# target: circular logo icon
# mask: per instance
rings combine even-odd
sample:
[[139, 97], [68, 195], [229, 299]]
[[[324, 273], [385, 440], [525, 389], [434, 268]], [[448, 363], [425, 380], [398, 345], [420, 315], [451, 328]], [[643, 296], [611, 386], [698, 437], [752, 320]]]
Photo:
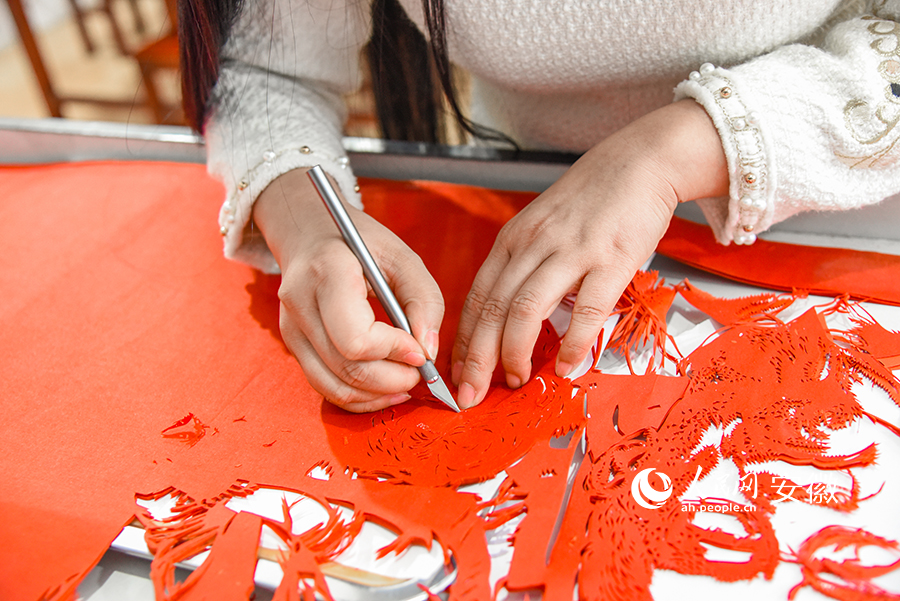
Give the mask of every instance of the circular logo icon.
[[[647, 468], [638, 473], [631, 485], [631, 493], [636, 502], [641, 506], [648, 509], [655, 509], [661, 507], [672, 495], [672, 486], [670, 477], [662, 472], [658, 472], [653, 468]], [[663, 489], [659, 490], [653, 487], [648, 480], [653, 471], [657, 473], [663, 485]]]

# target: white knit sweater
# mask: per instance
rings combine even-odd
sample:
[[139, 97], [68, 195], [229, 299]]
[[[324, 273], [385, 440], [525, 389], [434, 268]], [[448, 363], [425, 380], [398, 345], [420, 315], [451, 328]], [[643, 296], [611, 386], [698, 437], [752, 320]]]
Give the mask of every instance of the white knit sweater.
[[[758, 232], [800, 211], [846, 209], [876, 202], [900, 190], [900, 72], [900, 0], [445, 0], [450, 59], [473, 75], [473, 120], [506, 132], [524, 148], [584, 151], [627, 123], [673, 100], [692, 96], [708, 110], [720, 133], [730, 169], [730, 198], [698, 200], [721, 243], [753, 243]], [[253, 201], [272, 180], [289, 169], [320, 164], [335, 178], [348, 202], [361, 206], [340, 140], [345, 111], [340, 97], [360, 85], [358, 53], [371, 33], [369, 0], [247, 0], [223, 51], [224, 60], [206, 131], [210, 172], [223, 181], [228, 194], [219, 216], [227, 255], [273, 273], [279, 268], [256, 230], [248, 226]], [[421, 1], [401, 0], [411, 18], [423, 29]]]

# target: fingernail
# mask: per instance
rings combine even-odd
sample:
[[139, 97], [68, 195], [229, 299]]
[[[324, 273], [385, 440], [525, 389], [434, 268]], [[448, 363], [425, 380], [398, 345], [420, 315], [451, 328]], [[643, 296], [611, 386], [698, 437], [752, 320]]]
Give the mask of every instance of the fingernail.
[[403, 362], [416, 367], [423, 365], [426, 361], [426, 357], [421, 353], [414, 351], [410, 351], [404, 356], [402, 360]]
[[452, 366], [451, 371], [451, 381], [455, 384], [459, 385], [462, 371], [464, 367], [464, 363], [462, 361], [458, 361]]
[[425, 348], [426, 354], [432, 361], [436, 359], [438, 351], [439, 339], [439, 335], [437, 331], [431, 330], [427, 332], [425, 339]]
[[572, 365], [566, 362], [558, 362], [556, 366], [556, 375], [559, 377], [564, 377], [570, 374], [573, 368]]
[[405, 402], [412, 397], [407, 393], [401, 393], [388, 397], [388, 406], [394, 406]]
[[467, 409], [472, 406], [473, 406], [475, 398], [475, 389], [469, 383], [464, 383], [459, 386], [458, 403], [462, 409]]
[[516, 389], [520, 387], [522, 383], [521, 379], [516, 375], [507, 373], [506, 378], [508, 387], [512, 389]]

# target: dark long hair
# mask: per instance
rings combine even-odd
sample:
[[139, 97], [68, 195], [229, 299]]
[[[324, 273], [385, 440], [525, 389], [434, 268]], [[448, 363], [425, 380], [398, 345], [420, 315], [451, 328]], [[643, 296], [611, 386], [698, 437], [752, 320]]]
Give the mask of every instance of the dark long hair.
[[[428, 142], [443, 142], [448, 138], [443, 126], [444, 100], [461, 128], [476, 137], [510, 142], [509, 138], [500, 133], [472, 122], [462, 112], [457, 96], [447, 48], [444, 0], [422, 0], [430, 43], [409, 19], [397, 0], [374, 0], [372, 6], [373, 32], [367, 51], [378, 115], [384, 137], [389, 139]], [[178, 0], [178, 11], [183, 104], [186, 117], [195, 130], [202, 133], [211, 91], [218, 78], [221, 48], [234, 21], [241, 10], [242, 0]]]
[[242, 0], [177, 0], [177, 11], [182, 97], [183, 108], [187, 121], [196, 131], [203, 133], [206, 108], [213, 87], [218, 79], [221, 49], [232, 24], [241, 10]]

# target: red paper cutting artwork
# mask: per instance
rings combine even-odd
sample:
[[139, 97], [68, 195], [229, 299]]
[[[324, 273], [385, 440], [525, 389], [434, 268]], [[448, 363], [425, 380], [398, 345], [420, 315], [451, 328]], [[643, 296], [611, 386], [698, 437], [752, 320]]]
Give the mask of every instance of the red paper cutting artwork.
[[[666, 419], [659, 425], [647, 419], [643, 427], [609, 447], [611, 428], [599, 436], [612, 404], [602, 399], [607, 388], [602, 382], [622, 377], [589, 373], [574, 384], [588, 384], [587, 458], [576, 480], [565, 521], [571, 520], [574, 539], [566, 538], [559, 555], [550, 554], [550, 571], [557, 556], [567, 572], [544, 581], [545, 599], [569, 599], [577, 575], [581, 599], [650, 599], [648, 587], [654, 569], [665, 568], [688, 574], [702, 574], [723, 580], [750, 579], [760, 574], [770, 578], [779, 562], [778, 544], [770, 520], [779, 499], [771, 478], [760, 478], [761, 486], [741, 500], [755, 511], [722, 511], [739, 521], [747, 535], [740, 537], [696, 527], [680, 504], [641, 507], [633, 484], [647, 469], [667, 474], [674, 498], [682, 498], [692, 481], [703, 478], [723, 460], [735, 463], [741, 479], [754, 474], [749, 468], [775, 459], [825, 470], [844, 470], [873, 463], [876, 454], [870, 445], [849, 456], [829, 455], [828, 431], [843, 429], [862, 415], [849, 385], [865, 376], [884, 389], [895, 403], [900, 403], [900, 385], [889, 371], [855, 349], [837, 346], [814, 311], [789, 324], [758, 323], [735, 327], [693, 353], [681, 365], [690, 382], [681, 399], [678, 390], [654, 398], [668, 398]], [[750, 559], [742, 564], [707, 561], [702, 544], [749, 553]], [[712, 425], [733, 425], [717, 446], [699, 446], [705, 429]], [[859, 501], [856, 487], [837, 495], [829, 506], [843, 510], [855, 509]], [[512, 590], [534, 588], [538, 583], [526, 578], [515, 581], [517, 554], [506, 586]], [[862, 581], [880, 574], [877, 570], [860, 571], [848, 590], [865, 591], [868, 583]]]
[[610, 338], [607, 348], [613, 351], [619, 351], [623, 353], [629, 367], [633, 373], [631, 357], [632, 349], [646, 347], [649, 342], [653, 342], [653, 355], [647, 367], [648, 373], [654, 369], [660, 358], [674, 358], [666, 352], [666, 315], [676, 295], [676, 290], [658, 280], [656, 272], [646, 272], [638, 271], [617, 304], [614, 311], [619, 317]]
[[[499, 585], [509, 591], [541, 589], [545, 599], [571, 599], [577, 581], [580, 599], [651, 599], [648, 587], [656, 568], [730, 581], [772, 576], [781, 559], [771, 519], [787, 485], [799, 493], [791, 500], [811, 503], [806, 487], [750, 468], [774, 460], [841, 472], [873, 463], [876, 451], [871, 445], [845, 456], [828, 454], [828, 431], [840, 430], [864, 415], [853, 399], [851, 384], [865, 377], [884, 389], [900, 405], [900, 385], [887, 368], [855, 348], [836, 345], [820, 316], [812, 310], [789, 324], [764, 320], [734, 326], [681, 361], [684, 377], [604, 375], [593, 371], [567, 386], [544, 368], [530, 385], [514, 395], [495, 390], [511, 421], [504, 424], [496, 406], [458, 416], [423, 405], [391, 409], [375, 415], [348, 416], [328, 410], [324, 414], [349, 454], [342, 461], [361, 476], [388, 479], [380, 484], [342, 479], [340, 485], [318, 483], [297, 491], [312, 497], [356, 507], [376, 489], [397, 499], [370, 516], [402, 534], [395, 548], [439, 539], [459, 567], [458, 585], [451, 588], [451, 599], [485, 599], [486, 555], [473, 552], [484, 544], [483, 537], [456, 539], [432, 511], [410, 517], [408, 510], [386, 518], [383, 508], [401, 504], [404, 497], [442, 491], [447, 497], [438, 512], [446, 518], [454, 492], [445, 488], [488, 477], [509, 463], [507, 480], [482, 520], [476, 517], [474, 504], [462, 512], [478, 533], [519, 515], [525, 515], [513, 538], [515, 550], [509, 575]], [[674, 498], [682, 499], [690, 486], [723, 460], [734, 463], [740, 479], [753, 475], [758, 488], [744, 491], [740, 506], [721, 511], [738, 521], [746, 533], [743, 537], [698, 527], [682, 504], [641, 505], [634, 483], [647, 470], [666, 475]], [[581, 430], [585, 426], [587, 455], [578, 472], [556, 539], [551, 534], [565, 500], [565, 479], [577, 443], [555, 450], [549, 439]], [[809, 585], [846, 599], [849, 591], [880, 590], [868, 580], [898, 567], [893, 563], [881, 570], [857, 569], [843, 588], [831, 588], [804, 572]], [[858, 508], [860, 491], [854, 486], [820, 503], [845, 512]], [[706, 545], [747, 553], [750, 559], [739, 564], [706, 560]], [[734, 426], [717, 446], [701, 446], [704, 431], [714, 424]], [[536, 357], [548, 364], [556, 345], [544, 343]], [[801, 551], [798, 560], [821, 572], [824, 564]], [[489, 468], [479, 457], [496, 454], [498, 462]], [[333, 555], [305, 563], [307, 571]], [[581, 419], [580, 408], [586, 401], [589, 420]], [[537, 412], [519, 403], [537, 402]], [[566, 416], [566, 406], [580, 410]]]
[[[789, 593], [789, 599], [793, 599], [804, 586], [809, 586], [827, 596], [845, 601], [861, 599], [891, 599], [897, 596], [872, 582], [876, 578], [900, 569], [900, 550], [896, 541], [890, 541], [866, 531], [839, 526], [829, 526], [816, 533], [803, 542], [796, 555], [795, 561], [802, 565], [803, 581], [795, 586]], [[892, 551], [894, 556], [899, 557], [895, 561], [882, 565], [864, 565], [860, 559], [859, 550], [865, 547], [871, 547]], [[846, 548], [851, 548], [855, 551], [853, 559], [837, 561], [826, 558], [816, 557], [816, 551], [833, 546], [839, 551]]]
[[779, 312], [793, 304], [796, 296], [784, 294], [763, 294], [734, 299], [725, 299], [717, 298], [693, 286], [688, 280], [684, 280], [681, 284], [677, 286], [677, 291], [692, 305], [721, 324], [729, 326], [756, 320], [763, 317], [774, 318]]
[[353, 417], [331, 405], [323, 405], [323, 417], [333, 450], [341, 462], [361, 476], [374, 477], [397, 483], [433, 486], [459, 486], [489, 479], [522, 457], [537, 441], [565, 435], [581, 426], [584, 420], [581, 406], [572, 401], [573, 390], [570, 381], [553, 376], [553, 360], [560, 340], [546, 323], [536, 345], [533, 363], [537, 375], [516, 392], [500, 386], [491, 389], [477, 412], [466, 411], [460, 414], [436, 410], [432, 402], [423, 403], [428, 391], [420, 391], [420, 399], [381, 412]]
[[[861, 508], [879, 494], [864, 494], [854, 472], [878, 461], [879, 446], [869, 440], [846, 452], [834, 452], [832, 439], [865, 419], [897, 437], [897, 424], [860, 406], [855, 390], [863, 382], [879, 388], [891, 406], [900, 406], [900, 382], [891, 371], [900, 356], [900, 337], [844, 298], [788, 321], [781, 317], [796, 297], [765, 294], [740, 300], [715, 299], [687, 282], [668, 286], [653, 273], [638, 273], [617, 308], [620, 318], [608, 349], [630, 364], [632, 354], [652, 349], [647, 374], [614, 375], [594, 369], [571, 381], [552, 371], [559, 338], [547, 324], [534, 351], [534, 379], [515, 392], [496, 382], [480, 407], [458, 414], [442, 409], [418, 386], [409, 403], [373, 414], [347, 414], [312, 392], [277, 336], [278, 280], [220, 260], [210, 221], [221, 194], [196, 165], [91, 164], [0, 170], [4, 189], [12, 190], [0, 227], [1, 284], [13, 293], [0, 309], [0, 348], [7, 359], [2, 394], [7, 408], [0, 462], [11, 485], [0, 499], [0, 509], [19, 518], [0, 522], [0, 596], [11, 601], [74, 598], [76, 587], [124, 525], [138, 519], [154, 557], [150, 571], [158, 600], [251, 599], [254, 569], [262, 553], [278, 563], [284, 573], [276, 600], [335, 599], [325, 577], [347, 568], [336, 563], [370, 521], [395, 534], [379, 555], [439, 544], [449, 574], [456, 569], [450, 600], [486, 600], [510, 590], [552, 601], [651, 599], [654, 576], [662, 570], [724, 582], [771, 578], [780, 565], [799, 566], [793, 592], [809, 589], [838, 599], [899, 598], [875, 579], [897, 574], [897, 559], [874, 565], [855, 559], [829, 559], [825, 551], [875, 548], [896, 554], [897, 543], [877, 532], [822, 524], [793, 551], [781, 544], [775, 518], [785, 503], [817, 504], [837, 515]], [[368, 210], [398, 232], [431, 268], [448, 302], [441, 348], [448, 349], [465, 292], [498, 229], [532, 197], [443, 184], [361, 181]], [[689, 355], [683, 357], [666, 330], [666, 317], [677, 294], [724, 326]], [[511, 568], [492, 588], [488, 535], [504, 526], [511, 529]], [[280, 517], [233, 508], [265, 489], [284, 491]], [[325, 516], [311, 528], [299, 528], [288, 494], [314, 500]], [[702, 491], [724, 469], [740, 485], [720, 498]], [[699, 523], [699, 506], [712, 507], [735, 527], [727, 531]], [[485, 498], [457, 489], [501, 475], [496, 495]], [[184, 582], [174, 577], [177, 563], [206, 553], [204, 561]], [[817, 475], [842, 476], [847, 486], [820, 489]], [[170, 513], [160, 518], [144, 505], [171, 499]], [[780, 463], [810, 470], [789, 479], [772, 466]], [[716, 561], [711, 549], [740, 554], [743, 561]], [[262, 532], [277, 539], [276, 550], [259, 546]], [[852, 324], [843, 330], [826, 324], [833, 316]], [[662, 373], [673, 362], [679, 375]], [[194, 200], [171, 204], [173, 195]]]
[[852, 319], [856, 326], [845, 334], [852, 339], [861, 351], [871, 354], [887, 367], [893, 370], [900, 369], [900, 331], [889, 331], [876, 322], [869, 316], [862, 315]]

